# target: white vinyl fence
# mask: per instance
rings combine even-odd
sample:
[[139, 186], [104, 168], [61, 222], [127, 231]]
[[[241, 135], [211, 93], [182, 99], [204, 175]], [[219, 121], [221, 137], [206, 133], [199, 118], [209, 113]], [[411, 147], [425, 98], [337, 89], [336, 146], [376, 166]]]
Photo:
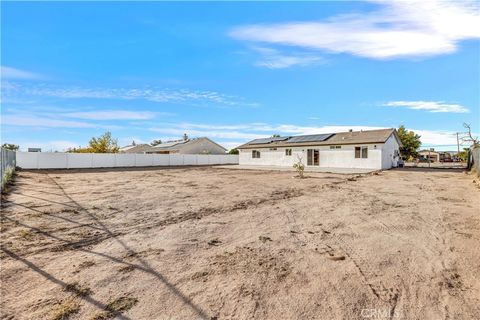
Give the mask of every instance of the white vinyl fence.
[[60, 169], [83, 168], [100, 168], [123, 167], [165, 166], [204, 165], [234, 164], [238, 164], [238, 155], [205, 155], [183, 154], [119, 154], [79, 153], [54, 153], [32, 152], [17, 152], [17, 166], [24, 169]]

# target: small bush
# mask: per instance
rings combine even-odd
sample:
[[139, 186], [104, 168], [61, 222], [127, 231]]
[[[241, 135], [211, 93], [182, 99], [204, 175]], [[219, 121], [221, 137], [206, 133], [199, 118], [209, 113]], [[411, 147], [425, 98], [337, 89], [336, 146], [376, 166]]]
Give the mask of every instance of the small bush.
[[68, 298], [56, 306], [52, 311], [50, 315], [50, 319], [53, 320], [66, 320], [72, 315], [76, 313], [80, 310], [80, 305], [76, 299], [74, 298]]
[[7, 187], [13, 183], [13, 181], [15, 173], [15, 168], [11, 167], [7, 167], [4, 173], [4, 174], [1, 186], [1, 193], [4, 193], [9, 188]]
[[302, 164], [302, 160], [299, 156], [298, 159], [298, 160], [293, 166], [297, 172], [299, 178], [304, 178], [304, 171], [305, 167], [303, 163]]

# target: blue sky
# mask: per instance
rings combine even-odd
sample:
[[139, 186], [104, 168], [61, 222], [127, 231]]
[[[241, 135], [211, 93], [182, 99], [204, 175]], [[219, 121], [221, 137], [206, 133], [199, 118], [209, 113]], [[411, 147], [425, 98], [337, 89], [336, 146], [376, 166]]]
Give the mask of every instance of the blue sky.
[[39, 146], [46, 150], [59, 150], [87, 144], [89, 139], [108, 130], [118, 139], [120, 145], [178, 138], [185, 132], [192, 137], [207, 136], [230, 148], [254, 138], [276, 134], [289, 135], [343, 131], [350, 129], [405, 126], [421, 134], [425, 146], [435, 146], [439, 149], [456, 149], [455, 131], [463, 131], [462, 122], [469, 122], [478, 133], [480, 118], [480, 15], [478, 2], [451, 2], [423, 1], [418, 3], [373, 1], [369, 2], [136, 2], [123, 3], [105, 2], [1, 2], [2, 142], [18, 143], [22, 149]]

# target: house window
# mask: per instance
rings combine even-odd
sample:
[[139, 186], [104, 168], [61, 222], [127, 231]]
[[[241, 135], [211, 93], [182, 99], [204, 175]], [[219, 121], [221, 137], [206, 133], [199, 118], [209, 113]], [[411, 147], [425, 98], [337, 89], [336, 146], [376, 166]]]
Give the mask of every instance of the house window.
[[360, 158], [361, 156], [361, 148], [359, 147], [355, 147], [355, 158]]
[[292, 149], [285, 149], [285, 155], [287, 156], [291, 156], [292, 154]]
[[355, 147], [355, 158], [368, 158], [368, 147]]
[[256, 150], [252, 150], [252, 158], [260, 158], [260, 151]]
[[307, 165], [311, 166], [311, 165], [315, 166], [319, 166], [319, 150], [317, 149], [307, 149]]
[[330, 146], [330, 149], [341, 149], [341, 146], [337, 145], [338, 146]]
[[362, 147], [362, 158], [368, 158], [368, 147]]
[[276, 148], [271, 148], [268, 150], [272, 151], [276, 151], [278, 149]]

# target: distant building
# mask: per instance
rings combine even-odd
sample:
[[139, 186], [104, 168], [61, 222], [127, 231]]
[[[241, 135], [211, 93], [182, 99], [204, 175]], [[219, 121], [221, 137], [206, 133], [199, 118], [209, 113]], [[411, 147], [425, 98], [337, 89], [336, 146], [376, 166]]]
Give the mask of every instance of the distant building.
[[28, 152], [41, 152], [41, 148], [28, 148]]
[[451, 162], [452, 159], [454, 154], [453, 152], [443, 151], [435, 151], [433, 148], [429, 150], [420, 150], [418, 153], [420, 158], [427, 160], [427, 159], [431, 162]]
[[222, 146], [206, 137], [203, 137], [191, 139], [185, 136], [184, 139], [162, 143], [154, 146], [143, 144], [131, 145], [120, 148], [119, 152], [124, 153], [136, 153], [159, 154], [225, 154], [227, 150]]

